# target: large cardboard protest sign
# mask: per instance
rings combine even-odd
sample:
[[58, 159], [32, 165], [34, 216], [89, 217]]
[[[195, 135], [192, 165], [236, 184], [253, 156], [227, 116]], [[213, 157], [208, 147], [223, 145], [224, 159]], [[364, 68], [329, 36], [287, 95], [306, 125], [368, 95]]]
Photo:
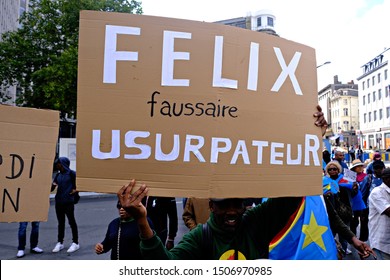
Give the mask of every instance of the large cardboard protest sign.
[[80, 22], [78, 90], [77, 179], [79, 190], [114, 193], [132, 178], [149, 185], [151, 195], [187, 197], [248, 197], [300, 195], [321, 194], [321, 153], [322, 139], [319, 128], [314, 125], [317, 100], [316, 65], [314, 49], [279, 37], [243, 29], [216, 24], [167, 18], [126, 14], [82, 11]]
[[0, 222], [43, 221], [47, 221], [49, 206], [49, 199], [53, 170], [53, 165], [58, 137], [59, 121], [59, 111], [43, 110], [2, 105], [0, 105], [0, 175], [1, 203]]

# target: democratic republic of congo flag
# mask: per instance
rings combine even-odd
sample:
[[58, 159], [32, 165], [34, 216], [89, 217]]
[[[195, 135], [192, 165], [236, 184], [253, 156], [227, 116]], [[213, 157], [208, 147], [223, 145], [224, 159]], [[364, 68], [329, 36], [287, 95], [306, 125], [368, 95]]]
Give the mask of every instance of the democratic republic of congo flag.
[[303, 198], [300, 206], [294, 215], [290, 218], [289, 222], [275, 238], [271, 242], [269, 248], [269, 258], [279, 260], [337, 260], [337, 254], [336, 245], [330, 227], [328, 217], [324, 203], [321, 196], [308, 196]]

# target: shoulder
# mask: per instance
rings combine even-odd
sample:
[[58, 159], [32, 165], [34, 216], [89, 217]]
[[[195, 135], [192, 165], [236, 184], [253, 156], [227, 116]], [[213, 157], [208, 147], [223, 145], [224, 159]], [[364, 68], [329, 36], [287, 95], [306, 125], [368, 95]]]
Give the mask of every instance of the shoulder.
[[114, 219], [110, 222], [109, 227], [117, 226], [119, 224], [120, 220], [120, 218], [116, 218]]
[[371, 190], [370, 197], [377, 198], [379, 198], [383, 196], [383, 192], [385, 191], [383, 184], [379, 186], [374, 188]]

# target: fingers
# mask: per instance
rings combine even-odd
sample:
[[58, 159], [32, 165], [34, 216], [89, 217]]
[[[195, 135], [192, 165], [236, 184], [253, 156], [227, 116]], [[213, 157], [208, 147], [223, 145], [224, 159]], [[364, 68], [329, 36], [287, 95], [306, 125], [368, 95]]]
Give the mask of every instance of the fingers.
[[123, 186], [117, 193], [117, 195], [119, 199], [124, 197], [125, 196], [127, 195], [125, 194], [130, 194], [132, 190], [136, 184], [136, 183], [135, 179], [132, 179], [128, 184]]
[[139, 189], [134, 192], [133, 191], [133, 190], [136, 185], [136, 180], [132, 179], [128, 184], [123, 186], [118, 192], [117, 194], [118, 198], [123, 206], [128, 205], [128, 206], [133, 205], [138, 205], [147, 194], [148, 190], [145, 184], [142, 184]]
[[142, 184], [141, 187], [130, 196], [132, 201], [135, 205], [138, 205], [147, 194], [148, 193], [148, 189], [145, 184]]

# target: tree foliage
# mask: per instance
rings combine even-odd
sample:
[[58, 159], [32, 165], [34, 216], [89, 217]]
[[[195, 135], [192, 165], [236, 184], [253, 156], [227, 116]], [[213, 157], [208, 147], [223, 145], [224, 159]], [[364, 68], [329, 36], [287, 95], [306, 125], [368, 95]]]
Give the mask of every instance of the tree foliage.
[[91, 10], [142, 14], [141, 2], [134, 0], [30, 0], [29, 10], [20, 19], [20, 28], [15, 31], [4, 33], [0, 45], [0, 79], [5, 87], [16, 84], [19, 93], [16, 101], [17, 105], [29, 107], [59, 110], [72, 116], [76, 115], [78, 49], [79, 17], [80, 10]]

